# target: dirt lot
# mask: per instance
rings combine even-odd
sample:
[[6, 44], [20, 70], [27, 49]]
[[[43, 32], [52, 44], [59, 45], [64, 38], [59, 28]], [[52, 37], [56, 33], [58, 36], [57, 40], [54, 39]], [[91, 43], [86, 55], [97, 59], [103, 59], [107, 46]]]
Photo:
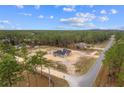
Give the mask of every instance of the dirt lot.
[[47, 46], [42, 46], [38, 47], [38, 46], [33, 49], [29, 50], [29, 54], [31, 55], [35, 54], [36, 51], [42, 51], [47, 52], [47, 54], [43, 56], [49, 60], [51, 60], [57, 62], [61, 62], [59, 61], [63, 62], [64, 61], [65, 63], [65, 59], [68, 63], [69, 62], [73, 63], [74, 61], [74, 63], [77, 62], [80, 57], [84, 56], [88, 56], [93, 57], [101, 51], [99, 51], [91, 49], [83, 50], [79, 51], [77, 50], [73, 50], [69, 49], [71, 50], [71, 54], [69, 56], [63, 57], [55, 56], [54, 57], [53, 52], [60, 49], [64, 49], [62, 48]]
[[[79, 50], [73, 50], [69, 49], [71, 50], [71, 54], [69, 56], [63, 57], [55, 56], [54, 57], [53, 52], [57, 50], [62, 49], [62, 48], [47, 46], [37, 46], [37, 47], [30, 49], [29, 50], [29, 56], [36, 55], [34, 54], [38, 51], [42, 51], [47, 53], [44, 56], [46, 59], [51, 60], [52, 64], [56, 65], [59, 64], [58, 67], [52, 67], [57, 71], [59, 71], [64, 73], [68, 75], [81, 75], [86, 73], [94, 63], [97, 58], [98, 58], [100, 53], [101, 53], [102, 50], [97, 50], [97, 48], [93, 49]], [[35, 80], [36, 80], [34, 76], [33, 75], [29, 75], [31, 76], [30, 79], [32, 81], [31, 86], [46, 87], [48, 86], [48, 78], [45, 77], [46, 75], [42, 77], [39, 76], [41, 75], [37, 75], [37, 80], [38, 82], [36, 86]], [[69, 86], [67, 82], [67, 81], [64, 80], [56, 77], [54, 76], [52, 76], [52, 86], [60, 87]], [[27, 85], [26, 81], [19, 83], [18, 86], [27, 86]], [[20, 59], [20, 63], [22, 60], [23, 59]]]
[[[53, 52], [57, 50], [62, 49], [62, 48], [53, 47], [47, 46], [42, 46], [38, 47], [33, 48], [35, 49], [30, 50], [30, 55], [34, 55], [36, 51], [40, 51], [38, 50], [43, 51], [48, 53], [44, 55], [45, 58], [52, 61], [50, 62], [53, 62], [54, 66], [56, 64], [60, 64], [64, 66], [66, 66], [67, 72], [65, 73], [71, 74], [75, 74], [76, 72], [74, 71], [76, 71], [74, 63], [75, 65], [78, 61], [79, 63], [79, 61], [81, 57], [92, 58], [98, 58], [99, 56], [99, 54], [100, 52], [96, 50], [91, 49], [89, 50], [80, 50], [82, 51], [75, 50], [71, 50], [71, 54], [68, 56], [63, 57], [55, 56], [54, 57]], [[87, 64], [90, 64], [90, 62], [87, 62]], [[60, 69], [58, 68], [57, 68], [58, 70]], [[63, 70], [64, 72], [66, 71], [64, 70]]]
[[[61, 57], [57, 56], [56, 57], [52, 55], [54, 54], [50, 53], [49, 53], [44, 56], [46, 58], [49, 60], [52, 60], [58, 62], [56, 61], [66, 62], [64, 61], [71, 62], [72, 63], [77, 61], [79, 58], [80, 56], [81, 58], [81, 53], [78, 51], [71, 50], [71, 55], [65, 57]], [[51, 52], [53, 52], [52, 50]]]

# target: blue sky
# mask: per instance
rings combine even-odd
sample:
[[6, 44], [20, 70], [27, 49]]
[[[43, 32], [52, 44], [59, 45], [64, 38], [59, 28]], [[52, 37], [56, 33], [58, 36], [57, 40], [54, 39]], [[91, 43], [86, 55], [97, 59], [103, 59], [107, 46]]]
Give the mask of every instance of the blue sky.
[[124, 29], [124, 6], [119, 6], [115, 5], [111, 6], [112, 5], [106, 6], [108, 5], [101, 6], [103, 5], [95, 6], [83, 6], [59, 6], [41, 5], [33, 6], [28, 5], [28, 6], [19, 5], [3, 6], [1, 4], [0, 9], [0, 29], [25, 29], [40, 30], [44, 30], [42, 29], [49, 30], [60, 29], [65, 30], [70, 29], [75, 29], [79, 30], [84, 29]]

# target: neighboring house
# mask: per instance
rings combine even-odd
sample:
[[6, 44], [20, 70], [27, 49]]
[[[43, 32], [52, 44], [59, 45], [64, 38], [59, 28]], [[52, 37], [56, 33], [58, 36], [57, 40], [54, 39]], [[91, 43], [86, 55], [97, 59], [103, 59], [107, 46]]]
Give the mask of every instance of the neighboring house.
[[82, 49], [89, 48], [91, 46], [85, 43], [82, 42], [80, 43], [75, 44], [76, 48], [78, 49]]

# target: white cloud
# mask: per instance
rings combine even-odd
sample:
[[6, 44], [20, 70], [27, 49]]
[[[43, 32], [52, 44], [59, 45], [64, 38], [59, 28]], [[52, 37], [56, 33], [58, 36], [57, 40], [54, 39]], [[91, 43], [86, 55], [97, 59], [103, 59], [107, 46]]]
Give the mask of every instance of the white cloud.
[[113, 9], [112, 9], [108, 11], [107, 11], [103, 9], [103, 10], [100, 11], [101, 14], [117, 14], [119, 12], [117, 10]]
[[25, 7], [22, 5], [16, 5], [17, 8], [22, 9]]
[[34, 5], [34, 8], [38, 10], [39, 8], [40, 10], [40, 5]]
[[[73, 26], [77, 27], [81, 27], [86, 26], [84, 27], [88, 26], [91, 26], [91, 23], [88, 22], [93, 21], [91, 20], [95, 19], [96, 16], [94, 14], [86, 13], [76, 13], [76, 16], [75, 17], [67, 18], [62, 18], [61, 17], [60, 22]], [[93, 26], [93, 25], [92, 24], [92, 26]]]
[[72, 12], [76, 11], [75, 6], [67, 6], [63, 8], [63, 11], [68, 12]]
[[107, 14], [107, 11], [103, 9], [103, 10], [100, 11], [101, 14]]
[[14, 24], [8, 20], [0, 20], [0, 29], [17, 29], [21, 27], [18, 27], [18, 24]]
[[45, 17], [43, 15], [39, 15], [38, 17], [39, 19], [43, 19]]
[[32, 16], [32, 14], [30, 13], [18, 13], [25, 16]]
[[54, 17], [55, 16], [50, 16], [50, 19], [53, 19]]
[[113, 9], [110, 10], [111, 14], [117, 14], [119, 12], [117, 10]]
[[96, 16], [94, 14], [88, 13], [84, 13], [78, 12], [80, 13], [76, 13], [76, 16], [83, 19], [87, 21], [91, 21], [91, 20], [95, 19]]
[[99, 17], [99, 19], [101, 22], [105, 22], [109, 20], [110, 19], [106, 16], [103, 16]]
[[0, 20], [0, 24], [9, 24], [11, 23], [7, 20]]

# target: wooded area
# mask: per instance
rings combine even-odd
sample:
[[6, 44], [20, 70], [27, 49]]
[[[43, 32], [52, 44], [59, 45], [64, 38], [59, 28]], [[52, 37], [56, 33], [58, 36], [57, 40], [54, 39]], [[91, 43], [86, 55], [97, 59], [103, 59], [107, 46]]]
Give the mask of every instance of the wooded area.
[[102, 62], [104, 63], [101, 71], [98, 76], [96, 83], [96, 86], [124, 86], [124, 33], [122, 32], [116, 32], [115, 35], [115, 44], [109, 49], [110, 50], [106, 52], [105, 56], [105, 60]]
[[46, 45], [62, 47], [68, 47], [68, 45], [80, 42], [88, 43], [92, 43], [92, 44], [100, 42], [107, 40], [110, 36], [111, 33], [107, 31], [0, 31], [0, 40], [5, 41], [8, 43], [11, 43], [13, 45], [17, 45], [21, 43], [25, 43], [32, 46], [39, 45]]

